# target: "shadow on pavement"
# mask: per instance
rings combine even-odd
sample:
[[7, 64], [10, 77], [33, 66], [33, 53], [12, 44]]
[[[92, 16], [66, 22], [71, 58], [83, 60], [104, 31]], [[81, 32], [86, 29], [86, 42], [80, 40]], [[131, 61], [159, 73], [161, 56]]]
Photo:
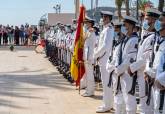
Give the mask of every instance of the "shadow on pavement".
[[[0, 98], [0, 106], [9, 107], [16, 108], [27, 109], [24, 107], [18, 106], [14, 103], [10, 101], [5, 100], [1, 100]], [[2, 112], [2, 114], [3, 114], [3, 113]]]
[[[29, 95], [28, 92], [31, 91], [35, 91], [44, 89], [48, 89], [52, 88], [60, 91], [64, 91], [73, 90], [71, 84], [66, 81], [59, 73], [55, 72], [54, 72], [47, 74], [27, 75], [28, 73], [33, 72], [40, 72], [45, 69], [41, 69], [36, 71], [29, 71], [26, 69], [22, 69], [22, 70], [10, 72], [8, 72], [8, 74], [3, 72], [3, 75], [1, 71], [0, 76], [0, 106], [10, 107], [15, 108], [25, 108], [18, 105], [20, 104], [11, 103], [10, 101], [4, 100], [1, 99], [1, 95], [3, 97], [8, 97], [23, 98], [40, 99], [45, 99], [34, 95]], [[26, 75], [18, 74], [22, 72], [26, 72]], [[14, 74], [15, 73], [17, 74]], [[31, 86], [28, 86], [29, 85]]]

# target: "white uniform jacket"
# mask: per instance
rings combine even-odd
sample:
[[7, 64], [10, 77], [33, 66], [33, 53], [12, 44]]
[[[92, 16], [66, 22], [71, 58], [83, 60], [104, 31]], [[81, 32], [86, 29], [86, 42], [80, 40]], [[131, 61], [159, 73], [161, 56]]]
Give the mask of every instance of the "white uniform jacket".
[[[165, 40], [164, 42], [163, 39], [161, 37], [157, 36], [156, 39], [157, 39], [155, 45], [154, 46], [154, 50], [155, 58], [153, 63], [153, 67], [151, 69], [149, 66], [150, 61], [148, 59], [146, 66], [145, 72], [147, 72], [147, 73], [150, 77], [155, 78], [156, 76], [157, 68], [160, 61], [160, 58], [159, 57], [162, 52], [163, 49], [164, 51], [165, 45]], [[158, 47], [158, 42], [157, 44], [158, 40], [163, 41], [161, 44], [160, 43], [159, 50], [156, 51], [157, 45]], [[151, 56], [152, 52], [150, 55], [150, 60], [151, 58]]]
[[110, 24], [105, 25], [103, 30], [100, 35], [100, 38], [99, 38], [97, 50], [95, 50], [94, 55], [94, 57], [95, 59], [100, 58], [99, 62], [106, 65], [106, 63], [109, 57], [110, 52], [111, 53], [113, 41], [114, 34], [114, 30], [113, 26], [109, 23]]
[[160, 61], [159, 62], [157, 67], [157, 71], [156, 80], [158, 80], [162, 86], [163, 85], [165, 88], [165, 67], [164, 69], [165, 65], [165, 48], [163, 49], [159, 49], [161, 50], [159, 56]]
[[[120, 46], [118, 44], [113, 51], [113, 57], [111, 62], [109, 61], [108, 60], [106, 68], [109, 73], [113, 72], [115, 70], [116, 66], [115, 67], [117, 59], [116, 56], [117, 58], [117, 51], [118, 51]], [[117, 86], [117, 82], [118, 78], [115, 73], [112, 74], [113, 80], [113, 89], [115, 94], [116, 92], [115, 93]]]
[[152, 51], [152, 43], [155, 36], [154, 32], [153, 34], [152, 34], [146, 38], [141, 40], [139, 43], [137, 57], [136, 62], [132, 63], [130, 66], [131, 71], [134, 73], [136, 71], [141, 71], [143, 72], [145, 68], [146, 62], [149, 58]]
[[96, 42], [96, 36], [94, 32], [90, 31], [89, 32], [88, 30], [87, 35], [84, 46], [84, 58], [85, 62], [86, 62], [92, 65], [94, 62], [94, 57], [93, 59], [94, 55], [93, 57], [94, 51], [94, 50]]
[[[119, 66], [115, 65], [116, 66], [115, 70], [116, 76], [120, 76], [121, 74], [121, 86], [123, 89], [121, 90], [127, 91], [127, 92], [131, 90], [132, 84], [129, 83], [132, 83], [132, 79], [129, 75], [127, 71], [127, 70], [130, 65], [132, 60], [136, 60], [137, 50], [138, 41], [138, 37], [134, 36], [132, 38], [131, 36], [123, 46], [122, 44], [122, 62]], [[117, 49], [119, 49], [118, 52], [120, 52], [120, 48]], [[125, 40], [127, 39], [126, 37]]]

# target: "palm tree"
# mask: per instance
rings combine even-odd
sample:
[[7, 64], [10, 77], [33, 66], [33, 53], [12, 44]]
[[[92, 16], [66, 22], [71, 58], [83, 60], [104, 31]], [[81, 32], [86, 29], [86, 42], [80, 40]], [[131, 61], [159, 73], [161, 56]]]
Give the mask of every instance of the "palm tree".
[[145, 11], [146, 8], [153, 7], [153, 3], [151, 1], [147, 0], [139, 0], [139, 9], [143, 11]]
[[130, 0], [125, 0], [126, 13], [126, 15], [130, 15], [130, 11], [128, 10], [130, 10], [129, 1]]
[[163, 0], [159, 0], [158, 9], [158, 10], [162, 12], [163, 11], [164, 3], [165, 1]]
[[142, 0], [141, 0], [139, 2], [139, 9], [143, 11], [145, 11], [145, 7], [146, 1]]
[[123, 0], [115, 0], [115, 3], [117, 7], [119, 19], [120, 21], [122, 17], [121, 11], [121, 9], [123, 2]]

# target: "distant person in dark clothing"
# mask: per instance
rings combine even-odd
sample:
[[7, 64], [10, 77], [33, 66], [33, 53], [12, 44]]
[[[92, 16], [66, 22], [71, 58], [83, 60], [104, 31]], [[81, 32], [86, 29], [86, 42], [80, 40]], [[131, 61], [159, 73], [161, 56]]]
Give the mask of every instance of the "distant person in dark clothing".
[[38, 32], [37, 28], [35, 28], [32, 34], [32, 40], [34, 44], [36, 44], [36, 40], [37, 40], [39, 35]]
[[17, 26], [15, 27], [14, 36], [15, 44], [18, 45], [19, 45], [19, 41], [20, 31], [18, 27]]
[[3, 44], [6, 45], [7, 45], [8, 41], [8, 35], [7, 30], [4, 26], [3, 33]]
[[21, 25], [20, 32], [20, 44], [23, 45], [24, 45], [25, 41], [25, 29], [23, 25]]
[[2, 33], [2, 25], [0, 25], [0, 45], [1, 45]]

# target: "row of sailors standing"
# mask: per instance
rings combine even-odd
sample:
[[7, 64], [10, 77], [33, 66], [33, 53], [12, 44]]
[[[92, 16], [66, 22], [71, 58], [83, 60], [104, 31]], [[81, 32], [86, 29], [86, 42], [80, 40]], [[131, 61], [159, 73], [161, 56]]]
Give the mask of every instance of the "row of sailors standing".
[[[142, 28], [139, 26], [137, 21], [134, 17], [128, 16], [124, 17], [123, 23], [117, 22], [112, 22], [113, 13], [108, 11], [102, 11], [101, 14], [103, 21], [103, 29], [100, 33], [99, 38], [95, 28], [94, 27], [95, 21], [87, 16], [84, 22], [85, 38], [84, 53], [84, 57], [86, 73], [85, 74], [86, 80], [85, 84], [86, 88], [86, 92], [81, 95], [87, 97], [93, 96], [95, 89], [95, 85], [93, 73], [93, 66], [97, 61], [100, 67], [101, 77], [103, 89], [103, 101], [102, 105], [97, 108], [96, 112], [99, 113], [110, 111], [114, 108], [115, 110], [115, 114], [136, 114], [137, 108], [137, 104], [136, 100], [135, 91], [136, 82], [138, 82], [139, 87], [140, 107], [140, 114], [165, 114], [164, 89], [165, 91], [165, 44], [164, 40], [165, 36], [165, 12], [161, 13], [155, 9], [149, 9], [146, 13]], [[67, 48], [70, 52], [73, 52], [75, 34], [76, 28], [75, 24], [74, 29], [70, 29], [70, 25], [65, 27], [57, 24], [57, 31], [50, 36], [55, 38], [56, 46], [60, 48], [63, 47]], [[71, 58], [67, 55], [67, 62], [70, 63]], [[61, 53], [57, 55], [63, 56], [66, 54]], [[142, 29], [142, 33], [136, 31]], [[81, 85], [82, 86], [84, 85], [82, 80]]]
[[[99, 63], [101, 74], [102, 83], [103, 89], [103, 104], [95, 111], [99, 113], [101, 112], [105, 112], [110, 110], [114, 107], [113, 106], [114, 103], [115, 105], [116, 114], [121, 114], [121, 109], [124, 109], [121, 107], [124, 103], [126, 106], [126, 110], [128, 114], [135, 114], [136, 112], [136, 98], [134, 95], [130, 95], [127, 93], [129, 89], [130, 87], [131, 89], [131, 82], [132, 78], [126, 73], [125, 72], [129, 64], [131, 58], [135, 60], [137, 51], [137, 48], [135, 48], [138, 43], [138, 38], [136, 33], [133, 33], [133, 30], [137, 22], [134, 18], [127, 16], [124, 19], [124, 26], [122, 29], [122, 33], [118, 33], [116, 37], [119, 35], [117, 42], [116, 42], [114, 46], [114, 34], [119, 30], [120, 32], [121, 26], [119, 23], [114, 23], [114, 26], [116, 26], [116, 31], [115, 33], [114, 30], [114, 28], [111, 23], [113, 14], [113, 13], [106, 11], [102, 11], [101, 14], [103, 19], [103, 23], [104, 25], [103, 30], [100, 34], [100, 35], [97, 48], [94, 47], [95, 41], [93, 31], [91, 30], [92, 26], [92, 22], [94, 22], [92, 19], [86, 18], [89, 21], [85, 21], [85, 26], [88, 26], [88, 28], [90, 35], [86, 37], [85, 43], [85, 56], [84, 61], [85, 59], [86, 74], [87, 82], [86, 86], [87, 86], [85, 93], [83, 95], [84, 97], [88, 97], [94, 95], [94, 80], [92, 66], [94, 64], [94, 60], [97, 60]], [[110, 75], [112, 71], [113, 79], [113, 86], [108, 86], [110, 81]], [[119, 92], [117, 93], [115, 89], [119, 88], [117, 82], [118, 84], [118, 78], [121, 77], [120, 86]], [[113, 54], [112, 60], [107, 63], [107, 59], [108, 61], [109, 59], [110, 54], [112, 56]], [[113, 92], [113, 88], [116, 94], [115, 97], [113, 93]], [[90, 53], [88, 57], [88, 54], [86, 57], [86, 53]], [[115, 102], [113, 103], [113, 99]], [[86, 51], [87, 48], [88, 51]]]
[[[104, 25], [103, 30], [100, 34], [98, 42], [98, 46], [99, 47], [95, 48], [93, 43], [95, 42], [92, 27], [94, 20], [87, 18], [88, 21], [85, 21], [85, 24], [88, 28], [89, 35], [86, 37], [84, 51], [89, 50], [85, 54], [85, 62], [87, 82], [87, 87], [85, 92], [82, 96], [88, 97], [94, 95], [94, 82], [92, 66], [96, 59], [99, 63], [100, 68], [103, 90], [103, 104], [95, 111], [99, 113], [106, 112], [114, 108], [115, 110], [115, 114], [136, 114], [137, 109], [137, 105], [135, 93], [136, 82], [138, 82], [139, 87], [140, 107], [140, 114], [165, 114], [165, 107], [164, 103], [165, 91], [165, 44], [164, 40], [165, 36], [165, 12], [161, 13], [155, 9], [149, 9], [146, 13], [142, 29], [141, 38], [139, 37], [137, 32], [135, 32], [137, 21], [134, 17], [129, 16], [125, 16], [123, 21], [123, 25], [120, 25], [120, 23], [114, 23], [114, 25], [111, 24], [112, 20], [113, 13], [106, 11], [102, 11], [101, 13], [103, 20]], [[118, 40], [113, 44], [114, 36]]]
[[57, 58], [61, 59], [62, 58], [64, 59], [65, 57], [65, 63], [66, 61], [69, 65], [71, 61], [71, 60], [69, 56], [69, 53], [67, 53], [67, 56], [65, 56], [65, 51], [68, 50], [68, 52], [72, 52], [73, 52], [73, 48], [72, 45], [74, 41], [75, 31], [76, 30], [75, 26], [72, 26], [72, 29], [71, 26], [72, 25], [64, 25], [60, 23], [59, 23], [54, 27], [50, 27], [49, 30], [48, 29], [45, 35], [46, 40], [48, 40], [50, 42], [54, 42], [54, 44], [58, 49], [57, 55], [60, 56]]

